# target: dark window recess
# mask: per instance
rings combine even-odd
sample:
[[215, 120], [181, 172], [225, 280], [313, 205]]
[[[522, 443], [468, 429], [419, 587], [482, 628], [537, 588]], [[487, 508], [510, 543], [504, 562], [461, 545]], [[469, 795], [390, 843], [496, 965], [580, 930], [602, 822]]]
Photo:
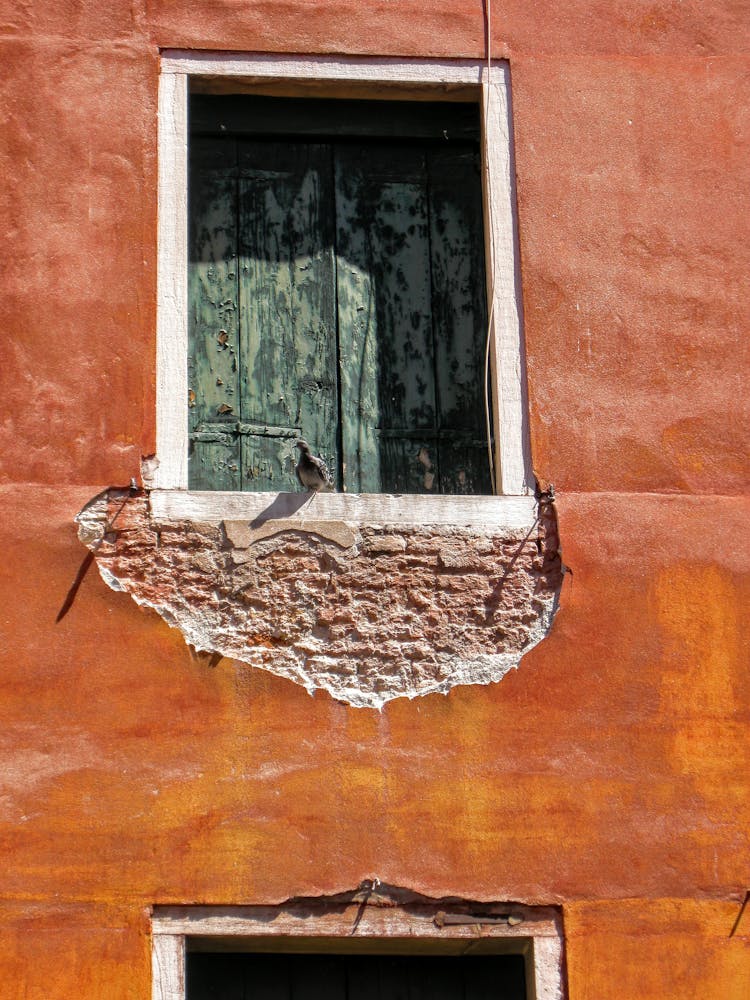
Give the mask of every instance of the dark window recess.
[[484, 354], [487, 322], [477, 106], [458, 103], [328, 101], [194, 95], [191, 99], [189, 273], [189, 484], [191, 489], [265, 491], [296, 490], [294, 442], [303, 436], [328, 463], [338, 490], [358, 492], [473, 494], [490, 493], [484, 406]]
[[187, 1000], [525, 1000], [525, 961], [522, 955], [501, 955], [474, 957], [420, 956], [371, 956], [230, 954], [193, 953], [188, 955], [187, 974]]

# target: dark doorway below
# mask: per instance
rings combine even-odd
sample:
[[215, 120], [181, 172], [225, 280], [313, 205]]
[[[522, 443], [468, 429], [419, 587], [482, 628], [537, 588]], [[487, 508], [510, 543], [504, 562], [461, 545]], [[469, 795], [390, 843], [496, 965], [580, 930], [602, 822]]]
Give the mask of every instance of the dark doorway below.
[[426, 956], [190, 953], [187, 965], [187, 1000], [526, 1000], [524, 957], [520, 955], [462, 956]]

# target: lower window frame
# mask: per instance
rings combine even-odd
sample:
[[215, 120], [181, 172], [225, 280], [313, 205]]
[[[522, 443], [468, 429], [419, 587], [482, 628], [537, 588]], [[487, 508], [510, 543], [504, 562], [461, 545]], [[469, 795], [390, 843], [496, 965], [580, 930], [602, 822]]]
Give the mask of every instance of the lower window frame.
[[553, 907], [530, 907], [505, 903], [430, 902], [398, 903], [369, 889], [344, 901], [294, 901], [276, 906], [154, 906], [152, 913], [152, 1000], [187, 1000], [186, 959], [189, 950], [250, 952], [255, 951], [336, 953], [337, 948], [353, 953], [460, 955], [470, 953], [523, 955], [525, 963], [527, 1000], [565, 1000], [562, 916]]

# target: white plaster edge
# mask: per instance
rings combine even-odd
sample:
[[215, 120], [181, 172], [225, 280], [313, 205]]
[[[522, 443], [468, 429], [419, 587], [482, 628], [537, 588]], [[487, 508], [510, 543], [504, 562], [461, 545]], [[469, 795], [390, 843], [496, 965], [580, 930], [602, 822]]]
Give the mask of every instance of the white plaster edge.
[[535, 991], [533, 1000], [564, 1000], [563, 963], [563, 942], [561, 929], [555, 928], [555, 933], [549, 936], [537, 936], [533, 938], [532, 947], [532, 958], [534, 974], [534, 987]]
[[[294, 79], [326, 81], [421, 84], [479, 85], [487, 71], [486, 61], [435, 59], [312, 55], [296, 56], [284, 54], [225, 52], [166, 49], [162, 51], [161, 74], [183, 74], [281, 80]], [[503, 65], [499, 59], [492, 67]]]
[[152, 1000], [186, 1000], [186, 949], [184, 936], [171, 934], [152, 934]]
[[343, 521], [352, 524], [378, 526], [386, 525], [417, 526], [440, 525], [457, 527], [473, 527], [496, 531], [529, 531], [537, 521], [537, 502], [533, 496], [439, 496], [320, 493], [316, 494], [284, 493], [194, 492], [182, 490], [153, 490], [150, 494], [150, 510], [154, 522], [187, 520], [216, 525], [225, 520], [247, 521], [281, 519], [303, 527], [307, 518], [319, 521]]
[[482, 87], [482, 123], [485, 133], [482, 143], [487, 274], [487, 300], [492, 302], [491, 342], [493, 406], [496, 428], [496, 468], [498, 472], [497, 493], [511, 495], [535, 491], [527, 422], [528, 405], [520, 287], [517, 274], [518, 260], [517, 216], [514, 187], [509, 68], [503, 63], [490, 81], [485, 80]]
[[158, 103], [158, 175], [157, 274], [156, 441], [158, 461], [154, 463], [154, 483], [163, 485], [187, 486], [188, 427], [187, 420], [188, 384], [187, 371], [188, 349], [188, 304], [187, 193], [188, 93], [186, 75], [173, 74], [160, 76]]

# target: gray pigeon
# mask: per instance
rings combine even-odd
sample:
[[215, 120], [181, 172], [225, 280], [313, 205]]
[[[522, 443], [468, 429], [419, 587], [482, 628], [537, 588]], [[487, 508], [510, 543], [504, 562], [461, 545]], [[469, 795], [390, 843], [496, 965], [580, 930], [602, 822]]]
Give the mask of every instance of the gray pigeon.
[[295, 469], [297, 477], [301, 485], [311, 491], [316, 491], [332, 486], [330, 474], [324, 462], [319, 458], [312, 455], [308, 444], [305, 440], [299, 440], [296, 445], [300, 452], [300, 457]]

